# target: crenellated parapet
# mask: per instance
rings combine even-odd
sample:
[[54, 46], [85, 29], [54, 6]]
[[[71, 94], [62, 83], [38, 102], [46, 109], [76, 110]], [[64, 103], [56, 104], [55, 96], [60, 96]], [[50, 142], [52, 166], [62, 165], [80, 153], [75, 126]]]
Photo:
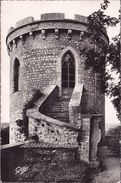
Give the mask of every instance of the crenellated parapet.
[[[80, 40], [81, 42], [84, 33], [87, 29], [87, 18], [84, 16], [79, 15], [75, 15], [75, 18], [73, 19], [65, 19], [65, 15], [62, 13], [44, 13], [46, 14], [41, 14], [40, 19], [41, 20], [34, 20], [34, 18], [32, 17], [28, 17], [21, 20], [16, 23], [15, 27], [11, 27], [8, 32], [8, 34], [6, 38], [6, 42], [9, 54], [15, 47], [16, 49], [18, 42], [18, 41], [22, 40], [23, 44], [26, 39], [26, 37], [31, 36], [29, 37], [34, 39], [34, 38], [36, 34], [40, 34], [42, 36], [43, 40], [45, 40], [48, 32], [52, 30], [55, 34], [55, 39], [59, 39], [59, 35], [63, 30], [66, 31], [68, 39], [71, 40], [72, 37], [75, 32], [78, 32], [80, 35]], [[105, 30], [103, 30], [102, 33], [102, 38], [107, 44], [108, 42], [108, 38]]]
[[17, 28], [23, 26], [27, 24], [33, 23], [34, 22], [34, 18], [32, 17], [27, 17], [17, 22], [16, 23], [15, 28]]

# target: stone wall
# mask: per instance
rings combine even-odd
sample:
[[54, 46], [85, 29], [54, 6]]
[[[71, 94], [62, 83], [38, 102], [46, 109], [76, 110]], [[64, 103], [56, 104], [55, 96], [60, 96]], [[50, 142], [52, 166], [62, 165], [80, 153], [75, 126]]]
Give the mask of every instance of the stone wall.
[[[6, 145], [8, 146], [3, 146], [1, 152], [1, 178], [3, 182], [44, 182], [42, 183], [51, 182], [55, 182], [58, 180], [63, 178], [68, 179], [74, 175], [70, 174], [70, 172], [67, 172], [67, 166], [68, 168], [72, 167], [73, 168], [76, 161], [78, 160], [76, 156], [77, 149], [75, 148], [62, 148], [64, 147], [59, 148], [55, 146], [49, 146], [48, 144], [44, 144], [32, 142], [29, 143], [23, 144], [14, 144], [14, 146]], [[75, 173], [78, 174], [78, 172]]]
[[53, 147], [46, 143], [47, 144], [32, 142], [27, 143], [23, 144], [18, 144], [3, 146], [1, 152], [1, 178], [2, 182], [30, 182], [53, 183], [70, 182], [68, 183], [75, 182], [82, 183], [87, 182], [91, 182], [92, 178], [92, 173], [91, 175], [89, 164], [83, 161], [79, 161], [78, 157], [77, 148], [65, 148], [61, 147], [61, 148], [54, 146]]
[[78, 144], [77, 139], [78, 133], [78, 129], [74, 127], [71, 125], [65, 123], [46, 116], [37, 112], [33, 110], [29, 110], [27, 113], [29, 118], [29, 134], [31, 137], [34, 133], [35, 134], [38, 136], [38, 139], [41, 143], [41, 141], [52, 144], [54, 145], [54, 144], [60, 147], [60, 146], [67, 147], [69, 146], [74, 147], [72, 146], [77, 147]]

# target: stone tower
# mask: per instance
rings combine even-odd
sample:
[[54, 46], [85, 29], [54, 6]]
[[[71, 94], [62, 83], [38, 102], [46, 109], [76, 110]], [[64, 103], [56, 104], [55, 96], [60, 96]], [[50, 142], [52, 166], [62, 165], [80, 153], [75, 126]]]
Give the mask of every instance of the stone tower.
[[[75, 15], [75, 19], [65, 19], [65, 15], [60, 13], [53, 13], [49, 14], [42, 14], [40, 20], [36, 20], [32, 17], [28, 17], [16, 23], [16, 28], [11, 27], [8, 33], [6, 40], [7, 47], [10, 58], [10, 87], [11, 101], [10, 112], [11, 116], [10, 131], [10, 143], [21, 141], [23, 141], [36, 134], [38, 140], [61, 146], [79, 146], [80, 143], [80, 156], [84, 159], [95, 160], [95, 150], [99, 141], [98, 137], [99, 125], [100, 122], [101, 135], [102, 139], [104, 138], [105, 124], [104, 125], [105, 107], [105, 98], [100, 89], [98, 75], [90, 69], [85, 69], [85, 56], [79, 51], [86, 46], [90, 46], [89, 40], [83, 37], [84, 32], [87, 31], [87, 18], [79, 15]], [[105, 30], [102, 30], [102, 39], [104, 44], [108, 44], [108, 38]], [[37, 90], [41, 92], [41, 97], [36, 97]], [[83, 133], [87, 138], [81, 138]], [[36, 100], [33, 99], [35, 95]], [[29, 104], [33, 102], [31, 106]]]

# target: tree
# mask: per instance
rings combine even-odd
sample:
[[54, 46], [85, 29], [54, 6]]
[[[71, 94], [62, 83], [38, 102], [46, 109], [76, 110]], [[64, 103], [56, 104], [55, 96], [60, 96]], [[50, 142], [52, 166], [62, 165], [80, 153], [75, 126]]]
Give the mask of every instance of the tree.
[[120, 138], [121, 126], [117, 126], [112, 128], [111, 128], [108, 130], [106, 135], [110, 136], [110, 135], [114, 136], [118, 136], [120, 141]]
[[112, 102], [114, 106], [117, 111], [118, 118], [120, 119], [120, 84], [121, 86], [120, 79], [120, 34], [114, 38], [113, 39], [113, 44], [112, 42], [109, 46], [107, 59], [111, 67], [111, 70], [116, 72], [118, 75], [118, 83], [114, 83], [114, 82], [111, 83], [109, 88], [108, 93], [113, 99]]
[[112, 128], [111, 128], [107, 131], [106, 138], [106, 144], [111, 151], [112, 151], [113, 155], [120, 156], [120, 140], [121, 126], [117, 126]]
[[87, 32], [84, 33], [84, 38], [89, 38], [91, 46], [83, 48], [82, 52], [86, 57], [86, 67], [88, 68], [92, 67], [94, 71], [98, 74], [101, 79], [101, 84], [102, 92], [107, 94], [108, 95], [113, 98], [112, 102], [117, 112], [117, 116], [119, 117], [120, 113], [120, 92], [119, 85], [120, 87], [120, 82], [116, 83], [115, 84], [114, 79], [111, 74], [104, 69], [108, 66], [110, 66], [111, 70], [111, 71], [115, 71], [119, 76], [120, 70], [120, 34], [116, 36], [116, 37], [112, 39], [112, 42], [110, 42], [108, 47], [102, 40], [101, 37], [101, 31], [106, 29], [110, 26], [116, 26], [120, 21], [120, 14], [118, 18], [114, 17], [111, 17], [105, 14], [105, 10], [107, 9], [110, 2], [108, 0], [104, 0], [99, 10], [92, 13], [92, 14], [88, 16]]

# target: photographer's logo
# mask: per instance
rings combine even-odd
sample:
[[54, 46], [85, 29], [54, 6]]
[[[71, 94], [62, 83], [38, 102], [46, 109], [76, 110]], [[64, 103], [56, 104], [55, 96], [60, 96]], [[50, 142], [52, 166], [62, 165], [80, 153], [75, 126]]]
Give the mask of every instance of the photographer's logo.
[[20, 175], [24, 173], [28, 170], [29, 166], [20, 167], [20, 166], [16, 168], [15, 171], [15, 175], [17, 174], [21, 174]]

